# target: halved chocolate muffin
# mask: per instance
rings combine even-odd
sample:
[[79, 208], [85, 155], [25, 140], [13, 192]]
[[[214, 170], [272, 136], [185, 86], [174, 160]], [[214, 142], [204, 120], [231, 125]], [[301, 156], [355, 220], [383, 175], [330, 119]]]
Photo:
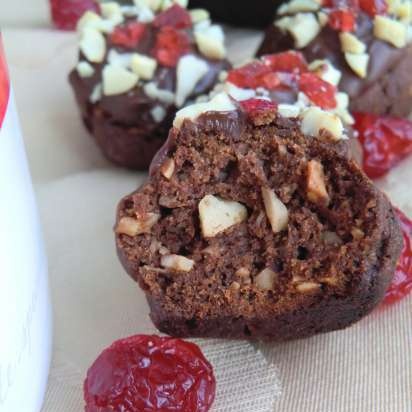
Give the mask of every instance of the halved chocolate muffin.
[[[222, 92], [209, 102], [187, 107], [178, 113], [166, 144], [155, 158], [149, 179], [143, 186], [120, 202], [116, 226], [116, 241], [119, 257], [127, 271], [146, 293], [153, 322], [163, 332], [176, 336], [192, 336], [281, 340], [300, 338], [349, 326], [370, 312], [381, 300], [392, 277], [402, 244], [399, 227], [389, 201], [350, 159], [339, 154], [330, 143], [302, 131], [304, 122], [319, 124], [321, 115], [312, 111], [310, 118], [288, 118], [281, 115], [273, 103], [260, 99], [253, 99], [241, 105]], [[323, 127], [321, 133], [327, 134], [328, 130]]]
[[89, 11], [79, 20], [80, 46], [79, 62], [69, 77], [85, 124], [108, 159], [121, 166], [142, 170], [147, 169], [154, 155], [165, 141], [177, 110], [195, 100], [196, 96], [209, 92], [217, 81], [220, 72], [230, 66], [225, 56], [224, 34], [220, 26], [212, 25], [207, 10], [198, 10], [190, 12], [176, 2], [138, 2], [134, 5], [120, 5], [115, 2], [101, 3], [100, 15]]
[[338, 1], [332, 0], [325, 0], [321, 2], [314, 0], [293, 0], [279, 7], [276, 19], [268, 28], [264, 39], [257, 54], [260, 55], [292, 49], [300, 50], [309, 61], [316, 59], [327, 59], [343, 73], [339, 88], [348, 94], [351, 100], [351, 110], [385, 115], [406, 117], [412, 112], [412, 2], [408, 0], [361, 0], [357, 1], [347, 0]]

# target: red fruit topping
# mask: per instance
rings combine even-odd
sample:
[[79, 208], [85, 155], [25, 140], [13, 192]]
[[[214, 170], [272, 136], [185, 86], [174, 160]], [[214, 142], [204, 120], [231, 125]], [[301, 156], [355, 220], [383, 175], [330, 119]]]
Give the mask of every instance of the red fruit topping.
[[116, 27], [114, 31], [110, 35], [110, 40], [112, 44], [116, 46], [120, 46], [125, 48], [132, 49], [136, 47], [144, 34], [145, 33], [146, 25], [138, 22], [132, 21], [123, 26]]
[[241, 101], [240, 104], [243, 110], [253, 119], [263, 115], [265, 112], [277, 110], [277, 103], [263, 99], [252, 98], [247, 100]]
[[170, 7], [156, 17], [153, 22], [153, 26], [158, 27], [168, 26], [173, 27], [177, 29], [184, 29], [192, 27], [192, 22], [191, 17], [187, 10], [179, 5], [175, 4]]
[[363, 148], [363, 169], [368, 176], [372, 178], [380, 178], [388, 172], [404, 158], [412, 153], [412, 122], [405, 119], [386, 117], [369, 114], [359, 113], [355, 113], [355, 129], [359, 134], [359, 140]]
[[304, 73], [300, 76], [299, 83], [299, 89], [316, 105], [323, 109], [332, 109], [336, 107], [336, 97], [335, 99], [336, 90], [335, 86], [323, 80], [315, 74], [311, 73]]
[[356, 22], [356, 15], [351, 11], [347, 9], [338, 9], [332, 10], [329, 14], [329, 18], [328, 22], [331, 27], [335, 30], [342, 32], [351, 32], [355, 30]]
[[294, 51], [289, 51], [281, 53], [262, 56], [262, 61], [271, 68], [271, 70], [278, 72], [299, 73], [308, 71], [308, 66], [306, 61], [302, 53]]
[[96, 0], [50, 0], [51, 12], [52, 19], [54, 24], [58, 29], [65, 30], [72, 30], [76, 28], [77, 22], [84, 13], [89, 10], [96, 12], [100, 11]]
[[388, 9], [388, 5], [386, 1], [387, 0], [359, 0], [359, 5], [362, 10], [373, 18], [376, 15], [383, 15], [387, 13]]
[[0, 33], [0, 128], [1, 128], [5, 115], [9, 100], [10, 86], [8, 71], [5, 56], [1, 35]]
[[153, 51], [154, 56], [160, 64], [169, 67], [175, 67], [180, 57], [190, 51], [190, 39], [185, 32], [180, 32], [172, 27], [167, 26], [161, 28], [157, 35], [155, 47]]
[[404, 213], [397, 209], [395, 210], [400, 221], [401, 227], [403, 234], [404, 244], [401, 256], [396, 269], [394, 278], [389, 288], [386, 293], [384, 303], [391, 304], [400, 300], [409, 294], [412, 290], [412, 243], [411, 239], [412, 235], [412, 222]]
[[164, 337], [138, 335], [115, 342], [107, 349], [103, 351], [88, 371], [84, 384], [85, 412], [101, 412], [105, 411], [124, 412], [207, 412], [214, 400], [216, 385], [212, 367], [195, 344], [172, 338]]

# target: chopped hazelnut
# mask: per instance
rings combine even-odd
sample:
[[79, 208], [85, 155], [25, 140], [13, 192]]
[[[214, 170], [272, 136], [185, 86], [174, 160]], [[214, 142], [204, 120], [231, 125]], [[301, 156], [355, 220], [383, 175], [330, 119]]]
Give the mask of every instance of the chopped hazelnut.
[[167, 179], [170, 180], [174, 172], [175, 168], [175, 163], [173, 159], [167, 158], [164, 162], [160, 168], [160, 171], [163, 176]]
[[263, 290], [272, 290], [275, 282], [277, 278], [277, 273], [268, 268], [262, 270], [256, 277], [255, 279], [257, 287]]
[[195, 263], [194, 261], [183, 256], [177, 255], [175, 255], [171, 254], [173, 255], [168, 255], [162, 256], [161, 260], [161, 264], [164, 268], [171, 269], [176, 271], [189, 272], [193, 269]]
[[273, 233], [277, 233], [287, 228], [288, 220], [288, 211], [286, 207], [271, 188], [263, 187], [261, 188], [262, 196], [267, 216], [272, 228]]
[[326, 187], [325, 182], [325, 177], [322, 164], [316, 160], [312, 160], [308, 162], [307, 171], [307, 194], [308, 198], [311, 202], [316, 203], [328, 204], [330, 200]]
[[123, 217], [120, 219], [116, 228], [116, 233], [129, 235], [133, 237], [145, 233], [150, 233], [152, 227], [156, 224], [160, 217], [160, 215], [156, 213], [144, 213], [139, 215], [135, 218], [131, 217]]
[[298, 284], [296, 287], [297, 290], [302, 293], [311, 293], [319, 290], [320, 289], [320, 285], [321, 284], [309, 281], [308, 281]]

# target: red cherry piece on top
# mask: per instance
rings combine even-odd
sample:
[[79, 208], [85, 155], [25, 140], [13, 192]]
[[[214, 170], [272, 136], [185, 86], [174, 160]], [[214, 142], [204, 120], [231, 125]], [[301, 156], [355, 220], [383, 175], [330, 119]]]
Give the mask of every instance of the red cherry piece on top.
[[180, 57], [189, 52], [191, 48], [190, 45], [190, 39], [185, 32], [180, 32], [172, 27], [168, 26], [161, 28], [157, 35], [156, 42], [153, 52], [152, 52], [154, 56], [161, 65], [169, 67], [175, 67]]
[[256, 88], [262, 86], [262, 77], [272, 72], [271, 71], [270, 67], [266, 65], [259, 61], [254, 61], [239, 68], [229, 71], [228, 76], [226, 80], [237, 86], [243, 88]]
[[110, 35], [110, 40], [113, 45], [123, 47], [128, 49], [132, 49], [136, 47], [143, 36], [145, 32], [146, 25], [138, 22], [130, 22], [125, 25], [116, 27], [114, 31]]
[[387, 173], [404, 158], [412, 153], [412, 122], [405, 119], [387, 117], [361, 113], [354, 113], [355, 123], [354, 128], [359, 134], [359, 140], [363, 148], [363, 168], [366, 174], [371, 178], [378, 178], [383, 176]]
[[355, 30], [356, 22], [356, 15], [352, 11], [345, 9], [334, 9], [329, 14], [328, 24], [335, 30], [342, 32], [351, 32]]
[[336, 90], [335, 86], [325, 81], [316, 75], [312, 73], [303, 73], [299, 79], [299, 90], [303, 92], [313, 103], [321, 108], [326, 110], [335, 108], [337, 103], [336, 100]]
[[362, 10], [366, 13], [372, 17], [376, 16], [377, 15], [385, 15], [388, 11], [388, 4], [386, 0], [359, 0], [359, 5], [361, 9]]
[[262, 61], [271, 68], [275, 72], [299, 73], [308, 72], [308, 66], [306, 61], [302, 53], [295, 51], [289, 51], [281, 53], [262, 56]]
[[51, 14], [54, 25], [59, 29], [64, 30], [74, 30], [79, 19], [86, 11], [90, 10], [95, 12], [99, 11], [98, 3], [94, 0], [50, 0]]
[[184, 29], [192, 27], [192, 22], [191, 17], [187, 10], [179, 5], [175, 4], [161, 13], [157, 15], [153, 22], [154, 27], [161, 27], [168, 26], [173, 27], [177, 29]]
[[399, 262], [398, 263], [393, 280], [385, 295], [384, 303], [389, 304], [395, 303], [411, 293], [412, 289], [412, 221], [402, 212], [398, 209], [395, 209], [400, 222], [403, 235], [404, 244]]
[[85, 412], [101, 412], [106, 411], [123, 412], [208, 412], [215, 398], [216, 383], [212, 367], [195, 344], [172, 338], [141, 335], [131, 337], [117, 341], [101, 353], [88, 371], [84, 386]]
[[259, 112], [262, 113], [269, 110], [275, 110], [277, 109], [277, 105], [275, 102], [264, 99], [252, 98], [240, 102], [240, 104], [242, 108], [245, 112], [250, 114]]

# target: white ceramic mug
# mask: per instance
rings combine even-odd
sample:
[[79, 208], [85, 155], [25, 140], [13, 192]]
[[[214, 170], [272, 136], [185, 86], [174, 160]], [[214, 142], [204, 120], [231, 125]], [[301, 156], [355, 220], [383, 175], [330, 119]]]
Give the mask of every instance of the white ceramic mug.
[[0, 412], [39, 412], [42, 405], [48, 377], [51, 349], [51, 308], [49, 296], [47, 273], [47, 264], [34, 195], [12, 92], [8, 78], [6, 64], [0, 36]]

